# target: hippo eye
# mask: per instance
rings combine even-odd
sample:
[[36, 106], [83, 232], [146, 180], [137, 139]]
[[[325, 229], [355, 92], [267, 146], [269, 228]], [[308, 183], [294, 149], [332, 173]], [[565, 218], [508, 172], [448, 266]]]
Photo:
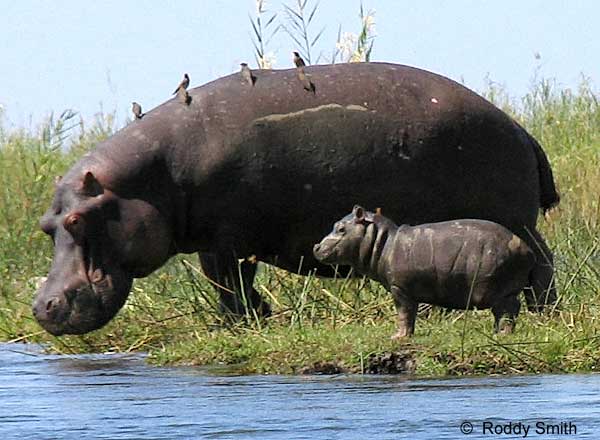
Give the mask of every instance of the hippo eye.
[[83, 239], [85, 232], [85, 222], [84, 217], [77, 213], [74, 213], [66, 216], [63, 224], [65, 228], [73, 237], [76, 241], [80, 241]]
[[346, 232], [346, 229], [344, 225], [340, 225], [339, 227], [338, 225], [337, 232], [343, 234]]

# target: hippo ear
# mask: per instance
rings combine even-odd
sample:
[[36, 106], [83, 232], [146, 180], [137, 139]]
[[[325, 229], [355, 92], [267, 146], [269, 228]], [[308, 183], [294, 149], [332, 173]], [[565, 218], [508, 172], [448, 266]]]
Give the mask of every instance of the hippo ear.
[[84, 176], [81, 189], [84, 194], [90, 196], [96, 196], [103, 193], [103, 189], [100, 183], [95, 177], [91, 171], [88, 171]]
[[360, 223], [364, 221], [365, 219], [365, 214], [364, 210], [361, 206], [357, 205], [355, 205], [352, 212], [354, 216], [354, 219], [356, 223]]

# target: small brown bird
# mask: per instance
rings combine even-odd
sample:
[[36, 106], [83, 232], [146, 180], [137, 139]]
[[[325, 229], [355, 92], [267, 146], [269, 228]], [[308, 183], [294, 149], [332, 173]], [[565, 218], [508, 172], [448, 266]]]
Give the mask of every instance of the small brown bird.
[[252, 86], [254, 85], [256, 79], [253, 75], [251, 70], [248, 66], [247, 63], [242, 63], [240, 64], [241, 68], [241, 74], [244, 81], [245, 82]]
[[142, 108], [140, 104], [136, 102], [132, 102], [132, 111], [135, 117], [135, 119], [143, 119], [141, 118], [145, 115], [142, 112]]
[[299, 53], [296, 51], [293, 52], [294, 57], [293, 59], [296, 67], [302, 67], [306, 66], [305, 62], [304, 61], [301, 57]]
[[314, 84], [310, 79], [308, 75], [305, 72], [303, 67], [298, 67], [297, 70], [298, 77], [299, 79], [302, 83], [305, 90], [314, 93], [312, 94], [316, 94], [316, 88]]
[[173, 95], [175, 95], [181, 90], [185, 90], [188, 88], [190, 81], [189, 77], [187, 73], [185, 73], [183, 79], [173, 93]]

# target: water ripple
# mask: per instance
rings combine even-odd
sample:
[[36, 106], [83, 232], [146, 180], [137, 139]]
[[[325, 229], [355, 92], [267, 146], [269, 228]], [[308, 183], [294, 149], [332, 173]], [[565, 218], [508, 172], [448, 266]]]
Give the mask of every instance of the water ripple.
[[39, 347], [16, 344], [0, 345], [0, 438], [5, 439], [189, 439], [193, 438], [232, 439], [320, 439], [404, 438], [423, 439], [462, 438], [458, 425], [468, 419], [476, 427], [469, 439], [484, 438], [480, 431], [482, 421], [535, 423], [539, 421], [554, 423], [567, 420], [577, 424], [578, 438], [593, 438], [600, 428], [600, 375], [561, 375], [422, 380], [404, 377], [326, 376], [215, 376], [213, 370], [189, 368], [157, 368], [146, 365], [142, 355], [108, 355], [60, 356], [44, 354]]

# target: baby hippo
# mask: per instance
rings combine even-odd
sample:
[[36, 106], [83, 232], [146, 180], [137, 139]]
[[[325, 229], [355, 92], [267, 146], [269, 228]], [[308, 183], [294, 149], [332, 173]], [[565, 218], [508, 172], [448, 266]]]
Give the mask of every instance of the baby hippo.
[[517, 296], [528, 282], [535, 258], [530, 248], [518, 237], [502, 226], [489, 221], [466, 219], [419, 225], [414, 227], [403, 225], [399, 227], [390, 220], [378, 213], [366, 212], [361, 206], [355, 206], [353, 212], [335, 223], [332, 232], [314, 247], [314, 255], [320, 262], [328, 264], [350, 265], [358, 272], [382, 283], [393, 295], [398, 317], [398, 328], [394, 339], [413, 335], [418, 302], [456, 309], [479, 308], [490, 308], [495, 318], [495, 332], [512, 333], [520, 307], [520, 302]]

